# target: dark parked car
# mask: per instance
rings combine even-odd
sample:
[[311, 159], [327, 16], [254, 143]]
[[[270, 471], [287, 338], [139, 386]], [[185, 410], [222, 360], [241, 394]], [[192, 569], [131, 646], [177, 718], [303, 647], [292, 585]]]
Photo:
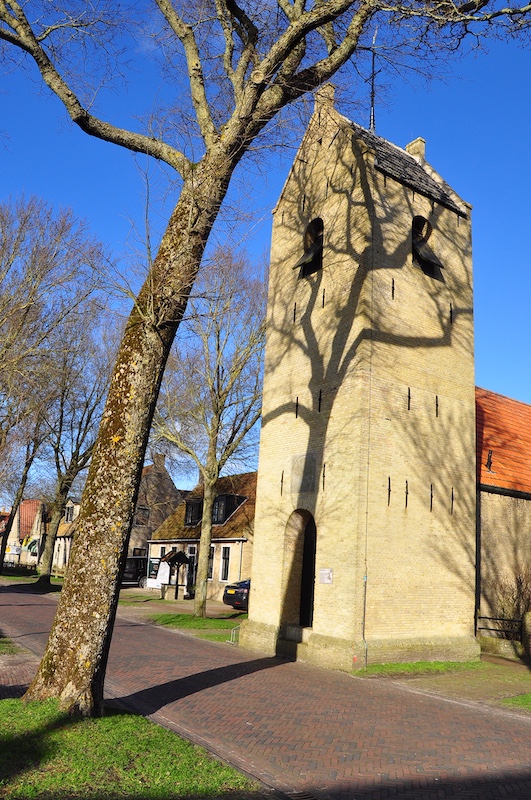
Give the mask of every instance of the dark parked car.
[[244, 611], [248, 611], [248, 602], [250, 587], [250, 579], [227, 585], [224, 591], [223, 598], [224, 603], [231, 606], [236, 609]]
[[132, 583], [136, 584], [141, 588], [145, 588], [147, 584], [147, 557], [133, 557], [127, 558], [122, 580], [123, 584]]

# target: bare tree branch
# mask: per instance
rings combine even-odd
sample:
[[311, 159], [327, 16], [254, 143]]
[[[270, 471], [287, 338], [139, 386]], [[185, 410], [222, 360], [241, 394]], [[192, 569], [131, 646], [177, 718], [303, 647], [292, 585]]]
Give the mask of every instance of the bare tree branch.
[[213, 122], [206, 95], [202, 63], [199, 51], [192, 27], [185, 24], [176, 11], [170, 0], [155, 0], [158, 6], [173, 31], [183, 45], [188, 67], [188, 74], [192, 100], [195, 110], [199, 127], [207, 149], [211, 147], [218, 138], [218, 133]]

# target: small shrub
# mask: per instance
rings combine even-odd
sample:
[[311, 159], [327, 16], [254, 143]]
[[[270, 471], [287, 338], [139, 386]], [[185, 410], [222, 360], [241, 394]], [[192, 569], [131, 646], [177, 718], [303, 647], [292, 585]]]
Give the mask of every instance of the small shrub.
[[526, 613], [531, 611], [531, 567], [525, 567], [517, 570], [513, 575], [504, 575], [502, 579], [492, 586], [489, 593], [492, 598], [492, 612], [494, 617], [521, 621]]

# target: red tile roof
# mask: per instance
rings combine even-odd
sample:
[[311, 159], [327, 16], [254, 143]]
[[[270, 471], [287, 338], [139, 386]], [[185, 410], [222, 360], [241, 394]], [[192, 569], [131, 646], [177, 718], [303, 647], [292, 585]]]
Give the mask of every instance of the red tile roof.
[[21, 541], [30, 535], [35, 518], [41, 506], [41, 501], [33, 499], [26, 499], [21, 501], [19, 508], [19, 537]]
[[476, 387], [476, 425], [477, 479], [480, 484], [508, 490], [531, 493], [531, 406], [484, 389]]

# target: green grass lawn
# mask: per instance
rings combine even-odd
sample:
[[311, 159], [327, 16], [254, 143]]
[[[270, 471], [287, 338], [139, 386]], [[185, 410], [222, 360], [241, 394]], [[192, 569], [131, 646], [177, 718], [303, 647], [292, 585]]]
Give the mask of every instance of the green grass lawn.
[[13, 654], [19, 652], [19, 649], [10, 639], [3, 637], [0, 630], [0, 655], [7, 655]]
[[40, 800], [97, 800], [146, 799], [173, 800], [179, 798], [253, 798], [264, 800], [267, 793], [240, 773], [213, 758], [205, 751], [140, 716], [111, 710], [105, 717], [98, 719], [79, 719], [60, 712], [55, 701], [25, 704], [19, 700], [1, 700], [0, 705], [0, 799], [5, 800], [25, 800], [30, 798]]
[[378, 677], [437, 674], [469, 670], [485, 669], [489, 666], [484, 663], [479, 661], [469, 662], [422, 662], [392, 663], [373, 665], [363, 668], [354, 672], [355, 676], [366, 677]]
[[150, 620], [156, 624], [173, 628], [196, 630], [229, 630], [238, 626], [243, 619], [247, 618], [247, 614], [241, 614], [236, 612], [222, 617], [209, 617], [207, 618], [195, 617], [189, 614], [163, 613], [150, 615]]
[[197, 638], [205, 639], [206, 640], [224, 643], [230, 642], [230, 632], [215, 632], [211, 633], [198, 633]]
[[531, 711], [531, 693], [525, 693], [513, 697], [505, 698], [503, 701], [504, 705], [510, 706], [514, 708], [519, 708], [527, 711]]
[[34, 583], [37, 579], [38, 576], [34, 573], [20, 573], [8, 572], [6, 575], [5, 571], [1, 576], [2, 581], [6, 581], [10, 583]]

